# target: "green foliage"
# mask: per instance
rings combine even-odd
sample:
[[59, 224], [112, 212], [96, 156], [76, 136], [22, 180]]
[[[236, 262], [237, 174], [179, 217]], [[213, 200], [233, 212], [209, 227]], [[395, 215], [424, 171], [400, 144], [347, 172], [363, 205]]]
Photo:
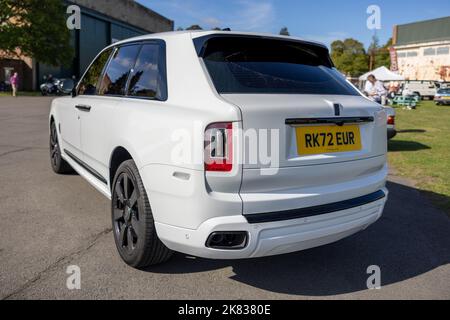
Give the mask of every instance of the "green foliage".
[[290, 36], [290, 34], [287, 27], [283, 27], [280, 31], [280, 33], [278, 34], [285, 36]]
[[188, 30], [203, 30], [203, 28], [201, 26], [197, 25], [192, 25], [189, 27], [185, 29]]
[[390, 38], [386, 44], [375, 52], [375, 61], [374, 68], [377, 68], [383, 66], [387, 67], [389, 70], [391, 63], [389, 48], [392, 46], [392, 38]]
[[72, 61], [74, 52], [70, 44], [70, 32], [66, 26], [66, 20], [65, 9], [61, 0], [0, 0], [0, 49], [11, 55], [16, 55], [16, 49], [20, 49], [21, 54], [34, 58], [40, 62], [51, 65], [69, 65]]
[[358, 76], [368, 71], [368, 67], [369, 59], [367, 54], [362, 43], [352, 38], [348, 38], [343, 41], [339, 40], [335, 41], [331, 44], [331, 55], [336, 68], [347, 75], [353, 76]]

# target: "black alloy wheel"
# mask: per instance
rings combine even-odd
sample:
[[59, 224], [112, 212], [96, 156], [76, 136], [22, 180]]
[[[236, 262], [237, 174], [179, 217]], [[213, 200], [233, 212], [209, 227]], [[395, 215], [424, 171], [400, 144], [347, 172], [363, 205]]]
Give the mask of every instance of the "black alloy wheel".
[[70, 166], [61, 156], [61, 151], [59, 142], [58, 137], [56, 125], [52, 120], [50, 128], [50, 136], [49, 143], [50, 155], [51, 165], [54, 172], [59, 174], [63, 174], [73, 172], [73, 170]]
[[113, 208], [114, 230], [119, 241], [120, 246], [126, 253], [131, 254], [136, 247], [140, 233], [141, 226], [140, 225], [140, 215], [137, 203], [138, 197], [138, 192], [134, 183], [128, 174], [125, 172], [120, 174], [115, 185], [114, 194]]
[[166, 261], [172, 256], [172, 251], [165, 246], [160, 240], [157, 235], [152, 212], [146, 192], [138, 170], [133, 160], [128, 160], [120, 165], [115, 175], [112, 190], [112, 222], [114, 237], [117, 249], [122, 259], [129, 265], [136, 268], [141, 268], [161, 263]]

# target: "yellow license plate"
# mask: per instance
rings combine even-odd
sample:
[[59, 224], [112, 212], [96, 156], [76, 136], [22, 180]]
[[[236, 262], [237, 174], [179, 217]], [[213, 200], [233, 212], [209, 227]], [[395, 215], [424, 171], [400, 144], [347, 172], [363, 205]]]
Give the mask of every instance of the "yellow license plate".
[[361, 150], [361, 144], [360, 129], [358, 125], [346, 125], [342, 126], [308, 126], [296, 128], [297, 145], [298, 155], [307, 155], [327, 153], [345, 152]]

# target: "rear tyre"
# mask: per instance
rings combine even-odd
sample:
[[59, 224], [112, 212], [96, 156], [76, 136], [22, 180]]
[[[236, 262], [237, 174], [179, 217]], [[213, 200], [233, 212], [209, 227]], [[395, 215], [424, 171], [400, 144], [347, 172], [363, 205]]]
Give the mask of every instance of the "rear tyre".
[[115, 175], [112, 190], [112, 222], [114, 237], [117, 249], [124, 262], [135, 268], [141, 268], [162, 263], [170, 259], [173, 252], [164, 245], [160, 240], [157, 235], [151, 208], [146, 192], [137, 168], [133, 160], [129, 160], [122, 163], [119, 167]]
[[61, 157], [61, 152], [57, 133], [56, 124], [52, 120], [50, 128], [50, 139], [49, 143], [50, 151], [50, 156], [51, 164], [52, 168], [55, 173], [60, 174], [72, 173], [73, 171], [72, 167]]

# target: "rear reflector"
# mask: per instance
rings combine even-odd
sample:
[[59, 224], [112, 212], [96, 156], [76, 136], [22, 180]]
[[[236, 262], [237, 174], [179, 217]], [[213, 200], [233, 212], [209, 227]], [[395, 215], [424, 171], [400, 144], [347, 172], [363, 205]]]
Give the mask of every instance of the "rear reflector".
[[233, 126], [231, 122], [225, 123], [213, 123], [206, 128], [205, 135], [205, 153], [204, 157], [205, 169], [206, 171], [223, 172], [228, 172], [232, 171], [233, 153], [233, 133], [232, 128]]

